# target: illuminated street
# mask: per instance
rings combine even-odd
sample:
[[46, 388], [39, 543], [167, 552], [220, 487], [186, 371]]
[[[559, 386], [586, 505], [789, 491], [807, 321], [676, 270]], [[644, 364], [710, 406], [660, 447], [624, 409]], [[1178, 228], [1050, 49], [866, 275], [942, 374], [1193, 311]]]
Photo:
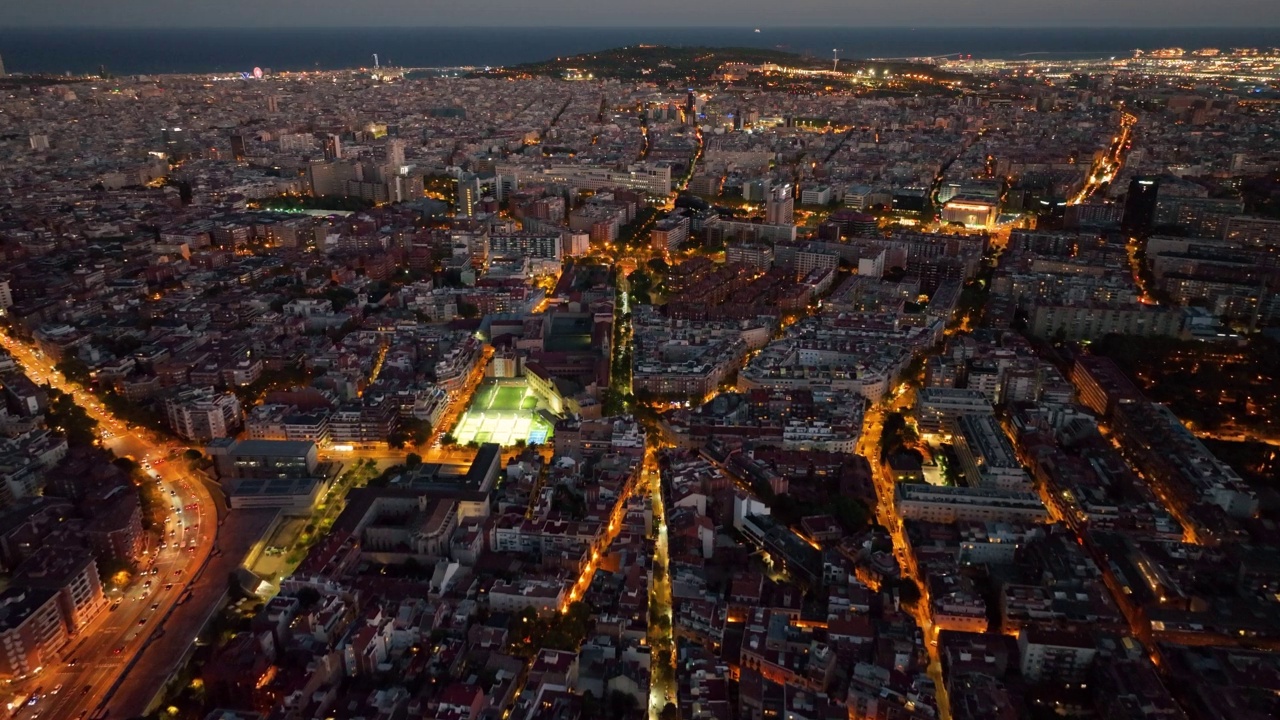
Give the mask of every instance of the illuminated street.
[[[651, 676], [649, 708], [650, 720], [656, 720], [663, 707], [674, 700], [676, 691], [675, 664], [675, 642], [673, 632], [672, 597], [668, 557], [668, 528], [666, 523], [661, 484], [661, 474], [656, 463], [655, 451], [651, 448], [646, 452], [642, 481], [646, 487], [653, 511], [656, 534], [649, 598], [651, 618], [655, 616], [666, 618], [666, 623], [656, 625], [650, 622], [648, 642], [654, 650], [654, 670]], [[660, 664], [657, 660], [664, 651], [670, 654], [671, 661], [669, 665]]]
[[892, 538], [894, 555], [902, 571], [903, 578], [915, 583], [920, 591], [920, 600], [913, 604], [903, 602], [903, 607], [913, 616], [925, 639], [925, 647], [930, 659], [928, 673], [935, 683], [940, 719], [947, 720], [951, 717], [949, 703], [943, 681], [941, 664], [937, 642], [938, 629], [933, 625], [930, 608], [928, 584], [920, 574], [906, 538], [903, 520], [895, 507], [894, 481], [879, 458], [885, 416], [888, 411], [901, 411], [910, 406], [913, 392], [908, 390], [896, 394], [887, 403], [874, 405], [867, 411], [863, 432], [859, 442], [859, 453], [869, 460], [876, 491], [876, 505], [874, 509], [876, 522], [886, 529]]
[[281, 8], [130, 8], [63, 0], [24, 6], [0, 33], [0, 347], [0, 702], [10, 720], [480, 720], [1104, 720], [1280, 718], [1280, 564], [1280, 160], [1280, 17], [1240, 0], [1196, 8], [1133, 0], [1096, 7], [996, 8], [994, 27], [957, 27], [968, 7], [886, 7], [869, 29], [862, 8], [803, 0], [762, 13], [710, 0], [655, 15], [644, 7], [418, 7], [382, 0], [311, 10], [312, 24]]
[[[153, 564], [152, 576], [135, 578], [123, 593], [107, 595], [115, 607], [102, 613], [70, 641], [59, 665], [44, 668], [39, 676], [25, 680], [11, 692], [21, 695], [39, 687], [63, 686], [64, 690], [17, 712], [16, 719], [33, 720], [37, 717], [80, 718], [109, 703], [113, 692], [138, 655], [161, 630], [164, 620], [189, 591], [192, 579], [208, 559], [218, 534], [218, 509], [208, 488], [181, 470], [179, 461], [163, 462], [184, 447], [172, 442], [157, 441], [111, 416], [97, 399], [80, 387], [69, 384], [38, 351], [3, 334], [0, 342], [22, 365], [27, 374], [43, 377], [54, 387], [71, 394], [103, 430], [110, 430], [114, 435], [106, 444], [118, 455], [152, 463], [147, 473], [172, 495], [164, 526], [172, 536]], [[166, 678], [152, 674], [153, 694]], [[195, 511], [183, 509], [196, 504]], [[150, 580], [150, 588], [141, 587]]]

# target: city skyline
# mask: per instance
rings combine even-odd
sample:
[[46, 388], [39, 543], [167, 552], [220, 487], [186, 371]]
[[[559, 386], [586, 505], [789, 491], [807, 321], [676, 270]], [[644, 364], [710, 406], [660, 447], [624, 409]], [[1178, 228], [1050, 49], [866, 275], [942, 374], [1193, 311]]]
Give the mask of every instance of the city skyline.
[[[359, 28], [346, 8], [327, 0], [270, 5], [349, 26], [304, 30], [0, 30], [0, 129], [0, 701], [10, 720], [1044, 720], [1253, 720], [1280, 709], [1280, 131], [1280, 48], [1275, 31], [795, 31], [680, 27], [671, 31]], [[505, 22], [592, 8], [563, 0], [525, 11], [504, 0], [483, 8]], [[268, 23], [243, 0], [226, 0], [213, 13]], [[971, 1], [950, 6], [958, 14], [1015, 17]], [[834, 5], [826, 0], [789, 6], [796, 18]], [[736, 20], [774, 8], [742, 0]], [[643, 11], [688, 19], [665, 0]], [[1100, 3], [1063, 9], [1097, 20]]]

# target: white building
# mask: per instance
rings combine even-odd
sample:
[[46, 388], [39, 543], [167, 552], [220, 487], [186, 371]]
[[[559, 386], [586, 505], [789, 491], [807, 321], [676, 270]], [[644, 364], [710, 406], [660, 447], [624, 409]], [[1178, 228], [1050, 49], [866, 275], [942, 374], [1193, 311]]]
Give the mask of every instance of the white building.
[[960, 521], [1013, 522], [1047, 522], [1049, 515], [1037, 493], [1030, 491], [1014, 491], [994, 489], [939, 486], [911, 483], [898, 483], [895, 487], [896, 503], [904, 519], [948, 524]]

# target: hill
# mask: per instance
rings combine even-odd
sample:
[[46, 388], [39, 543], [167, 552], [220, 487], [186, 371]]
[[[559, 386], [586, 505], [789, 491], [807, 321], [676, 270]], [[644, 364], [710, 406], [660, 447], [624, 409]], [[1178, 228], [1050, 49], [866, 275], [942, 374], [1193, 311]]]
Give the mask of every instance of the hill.
[[708, 81], [726, 63], [763, 64], [769, 62], [806, 67], [817, 61], [784, 51], [754, 48], [676, 47], [652, 45], [637, 45], [591, 53], [587, 53], [496, 69], [484, 75], [505, 77], [539, 75], [556, 77], [585, 76], [616, 78], [622, 80], [659, 82]]

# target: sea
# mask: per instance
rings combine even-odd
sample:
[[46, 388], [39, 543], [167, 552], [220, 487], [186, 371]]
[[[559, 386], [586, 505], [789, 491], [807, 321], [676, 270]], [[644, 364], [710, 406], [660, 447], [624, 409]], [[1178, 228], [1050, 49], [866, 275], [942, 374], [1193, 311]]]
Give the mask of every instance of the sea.
[[502, 66], [635, 44], [769, 48], [828, 58], [835, 49], [843, 59], [883, 59], [967, 55], [993, 59], [1072, 59], [1130, 55], [1135, 49], [1186, 48], [1280, 47], [1280, 28], [928, 28], [816, 27], [812, 28], [634, 27], [621, 28], [475, 27], [180, 29], [29, 29], [0, 27], [0, 55], [8, 72], [33, 74], [94, 73], [103, 68], [115, 75], [242, 72], [258, 67], [274, 70], [340, 69], [372, 66], [375, 52], [381, 64], [415, 68]]

